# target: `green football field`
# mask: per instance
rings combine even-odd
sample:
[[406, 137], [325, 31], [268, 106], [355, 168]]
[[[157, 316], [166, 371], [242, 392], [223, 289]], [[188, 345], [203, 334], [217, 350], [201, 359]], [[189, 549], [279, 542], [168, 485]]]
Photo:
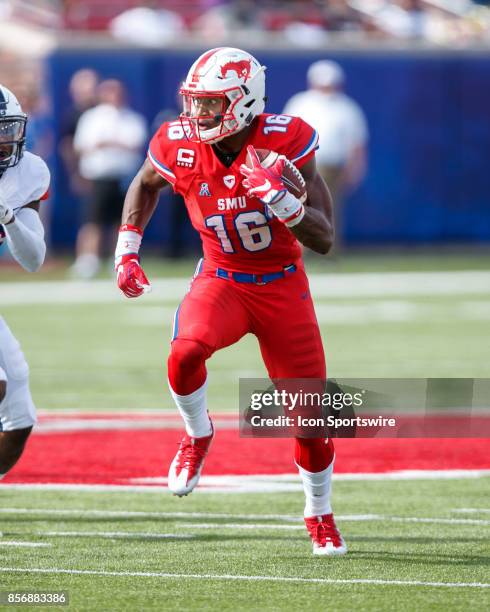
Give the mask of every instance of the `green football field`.
[[[444, 481], [340, 483], [335, 484], [335, 506], [339, 524], [351, 549], [346, 557], [332, 559], [313, 556], [300, 518], [301, 500], [298, 494], [195, 494], [180, 500], [163, 493], [95, 493], [3, 492], [0, 513], [4, 541], [17, 541], [18, 546], [2, 547], [1, 582], [3, 590], [68, 591], [72, 609], [79, 610], [313, 610], [488, 610], [488, 576], [489, 546], [488, 479]], [[460, 508], [484, 508], [488, 511], [465, 513]], [[379, 518], [359, 514], [360, 507]]]
[[[299, 493], [197, 493], [180, 500], [162, 492], [125, 492], [0, 488], [0, 590], [68, 590], [72, 610], [189, 610], [214, 609], [273, 610], [485, 610], [489, 603], [489, 564], [490, 490], [488, 478], [335, 482], [334, 509], [350, 550], [345, 559], [314, 558], [301, 519], [303, 496]], [[311, 259], [307, 264], [326, 351], [330, 377], [490, 377], [490, 277], [487, 252], [469, 254], [357, 255], [334, 261]], [[195, 262], [164, 264], [151, 259], [146, 267], [155, 287], [151, 294], [133, 302], [120, 297], [107, 273], [92, 283], [67, 282], [65, 264], [48, 265], [42, 273], [32, 276], [1, 268], [0, 310], [22, 345], [30, 364], [33, 395], [40, 410], [95, 411], [135, 411], [173, 408], [166, 384], [166, 361], [174, 311], [184, 293]], [[250, 335], [239, 344], [217, 354], [209, 361], [209, 402], [211, 411], [237, 411], [238, 378], [264, 375], [256, 340]]]

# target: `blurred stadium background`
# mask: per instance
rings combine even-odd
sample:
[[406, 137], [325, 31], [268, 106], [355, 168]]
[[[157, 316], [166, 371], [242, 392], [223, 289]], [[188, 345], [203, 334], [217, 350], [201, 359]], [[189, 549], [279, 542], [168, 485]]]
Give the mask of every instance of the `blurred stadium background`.
[[[268, 68], [268, 112], [280, 112], [291, 95], [306, 88], [306, 70], [313, 60], [327, 58], [338, 61], [346, 72], [346, 92], [360, 104], [369, 124], [369, 171], [361, 186], [349, 197], [345, 214], [345, 240], [351, 247], [390, 245], [422, 246], [451, 244], [482, 245], [490, 240], [488, 205], [490, 174], [485, 170], [490, 130], [488, 118], [490, 91], [487, 75], [490, 68], [490, 9], [483, 4], [464, 0], [399, 1], [367, 0], [264, 2], [204, 0], [177, 2], [154, 1], [149, 4], [165, 8], [171, 16], [179, 15], [178, 24], [170, 17], [166, 36], [163, 18], [161, 47], [145, 46], [145, 24], [135, 26], [136, 41], [111, 35], [110, 23], [119, 13], [140, 3], [129, 0], [49, 1], [3, 0], [0, 4], [0, 75], [4, 84], [16, 91], [30, 117], [29, 147], [46, 158], [54, 175], [48, 222], [52, 254], [72, 251], [79, 221], [79, 203], [70, 190], [59, 146], [66, 110], [70, 108], [69, 80], [78, 69], [90, 66], [103, 78], [119, 78], [128, 88], [130, 106], [144, 115], [151, 126], [161, 110], [176, 108], [176, 90], [194, 57], [208, 46], [232, 44], [249, 48]], [[147, 234], [146, 244], [164, 252], [169, 242], [169, 207], [160, 206]], [[185, 239], [195, 246], [190, 230]]]
[[[195, 265], [199, 247], [192, 230], [185, 228], [183, 258], [172, 258], [170, 194], [165, 194], [146, 232], [143, 257], [155, 291], [137, 302], [125, 301], [117, 292], [109, 264], [90, 282], [69, 280], [81, 210], [60, 152], [64, 117], [71, 104], [69, 82], [75, 71], [91, 67], [104, 79], [117, 78], [127, 86], [130, 105], [152, 125], [161, 110], [175, 108], [176, 89], [194, 58], [206, 48], [222, 45], [245, 47], [267, 66], [268, 112], [280, 112], [291, 95], [305, 89], [307, 67], [318, 58], [336, 60], [346, 72], [346, 92], [361, 105], [369, 124], [368, 173], [359, 187], [346, 198], [344, 214], [345, 249], [333, 258], [306, 258], [332, 377], [490, 377], [490, 271], [490, 175], [487, 165], [490, 136], [490, 3], [465, 0], [257, 0], [158, 0], [146, 4], [149, 10], [161, 9], [157, 40], [135, 27], [120, 32], [114, 20], [124, 11], [146, 3], [130, 0], [0, 0], [0, 81], [16, 92], [28, 115], [29, 148], [46, 159], [53, 175], [50, 201], [42, 210], [49, 237], [49, 258], [39, 274], [29, 276], [13, 264], [4, 246], [0, 253], [0, 310], [21, 342], [30, 364], [32, 387], [41, 421], [24, 457], [1, 486], [2, 532], [16, 541], [49, 544], [42, 554], [12, 547], [5, 567], [26, 569], [3, 574], [1, 583], [13, 587], [28, 583], [41, 588], [60, 586], [58, 575], [30, 574], [28, 568], [72, 567], [122, 572], [121, 584], [93, 592], [93, 578], [67, 576], [62, 585], [72, 588], [78, 609], [160, 609], [161, 582], [127, 574], [133, 571], [224, 574], [257, 575], [256, 558], [267, 575], [325, 578], [325, 569], [310, 566], [305, 534], [282, 531], [280, 515], [301, 515], [300, 483], [293, 478], [282, 484], [281, 475], [293, 473], [289, 441], [281, 441], [267, 457], [259, 441], [239, 440], [235, 430], [238, 377], [264, 374], [257, 347], [252, 337], [216, 355], [210, 363], [210, 409], [221, 414], [220, 430], [204, 488], [226, 490], [228, 474], [275, 476], [258, 484], [236, 483], [250, 494], [195, 494], [183, 506], [176, 500], [147, 491], [150, 486], [158, 490], [179, 436], [178, 422], [156, 412], [172, 408], [164, 367], [173, 314]], [[488, 519], [488, 453], [481, 441], [339, 441], [334, 502], [353, 552], [346, 562], [329, 565], [330, 579], [374, 579], [443, 582], [485, 582], [485, 535]], [[222, 584], [219, 577], [188, 583], [185, 595], [170, 578], [164, 589], [176, 599], [167, 609], [249, 606], [251, 599], [265, 609], [298, 609], [308, 592], [285, 585]], [[486, 609], [477, 588], [465, 587], [450, 594], [434, 585], [407, 592], [358, 584], [345, 589], [327, 584], [332, 609], [394, 609], [425, 609], [429, 597], [435, 609]], [[390, 470], [473, 470], [474, 480], [374, 481], [376, 474]], [[25, 487], [41, 484], [123, 486], [117, 493], [59, 489], [36, 491]], [[269, 526], [238, 525], [247, 513], [277, 512]], [[326, 585], [308, 585], [310, 609], [320, 609]], [[219, 522], [200, 532], [195, 519], [207, 511]], [[393, 514], [393, 524], [375, 523], [382, 535], [375, 537], [372, 525], [383, 514]], [[162, 546], [162, 519], [170, 541]], [[142, 579], [150, 599], [141, 603]], [[359, 472], [363, 482], [343, 482]], [[234, 447], [232, 467], [225, 452]], [[129, 538], [133, 555], [123, 552]], [[121, 510], [117, 519], [104, 511]], [[190, 541], [177, 540], [183, 529]]]

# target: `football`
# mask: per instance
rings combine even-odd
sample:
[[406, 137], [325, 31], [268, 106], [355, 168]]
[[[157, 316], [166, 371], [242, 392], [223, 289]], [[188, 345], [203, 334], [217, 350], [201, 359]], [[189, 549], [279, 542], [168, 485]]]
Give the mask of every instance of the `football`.
[[[306, 184], [304, 178], [294, 164], [294, 163], [286, 158], [282, 179], [289, 192], [301, 201], [301, 203], [304, 203], [307, 197]], [[272, 166], [277, 160], [280, 155], [279, 153], [266, 149], [256, 149], [256, 152], [260, 160], [263, 167], [268, 168]], [[246, 165], [252, 168], [252, 164], [248, 153], [247, 154]]]

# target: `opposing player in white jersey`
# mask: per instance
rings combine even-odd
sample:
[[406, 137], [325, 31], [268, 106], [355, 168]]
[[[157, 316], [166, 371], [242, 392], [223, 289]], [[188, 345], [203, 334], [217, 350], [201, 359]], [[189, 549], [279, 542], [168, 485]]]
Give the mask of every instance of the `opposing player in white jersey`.
[[[15, 260], [26, 270], [32, 272], [38, 270], [43, 263], [46, 251], [43, 226], [39, 216], [40, 201], [47, 198], [50, 177], [48, 168], [41, 158], [24, 151], [27, 117], [13, 93], [0, 84], [0, 243], [5, 241]], [[19, 344], [0, 315], [0, 479], [13, 467], [21, 455], [28, 437], [35, 422], [35, 410], [29, 387], [29, 368]]]

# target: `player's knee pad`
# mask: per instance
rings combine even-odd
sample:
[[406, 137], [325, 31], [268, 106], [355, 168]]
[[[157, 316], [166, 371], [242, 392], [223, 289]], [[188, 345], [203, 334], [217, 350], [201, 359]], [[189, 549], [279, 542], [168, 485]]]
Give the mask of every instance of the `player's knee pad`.
[[187, 373], [191, 373], [204, 364], [207, 354], [205, 347], [200, 343], [192, 340], [182, 339], [177, 339], [172, 342], [170, 355], [169, 356], [169, 365], [171, 364], [173, 368], [186, 371]]
[[180, 395], [186, 395], [192, 392], [203, 384], [206, 378], [205, 361], [208, 355], [208, 351], [204, 345], [197, 341], [178, 338], [172, 342], [170, 354], [168, 360], [168, 376], [170, 385], [175, 392]]
[[294, 456], [296, 464], [301, 467], [310, 472], [318, 472], [324, 470], [330, 465], [334, 458], [334, 447], [332, 439], [316, 438], [296, 438]]

